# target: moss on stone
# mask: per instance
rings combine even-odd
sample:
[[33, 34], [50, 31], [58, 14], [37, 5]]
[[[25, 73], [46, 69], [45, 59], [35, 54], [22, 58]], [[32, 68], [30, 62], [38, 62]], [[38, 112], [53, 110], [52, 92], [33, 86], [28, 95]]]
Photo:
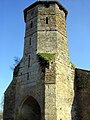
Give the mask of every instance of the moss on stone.
[[73, 69], [74, 67], [75, 69], [75, 66], [70, 60], [70, 63]]
[[39, 56], [43, 58], [47, 61], [50, 61], [54, 59], [55, 58], [55, 54], [53, 53], [38, 53]]
[[[50, 75], [49, 78], [50, 81], [55, 82], [55, 74], [54, 73]], [[47, 79], [48, 79], [48, 78], [47, 77]]]

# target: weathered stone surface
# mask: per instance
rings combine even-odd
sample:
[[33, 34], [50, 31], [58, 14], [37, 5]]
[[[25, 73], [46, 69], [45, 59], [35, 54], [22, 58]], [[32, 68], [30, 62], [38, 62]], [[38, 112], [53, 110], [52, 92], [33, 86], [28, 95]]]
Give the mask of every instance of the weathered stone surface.
[[4, 109], [3, 116], [3, 120], [14, 120], [15, 108], [15, 104], [16, 90], [16, 80], [14, 79], [11, 83], [7, 89], [5, 93], [4, 102]]
[[81, 120], [90, 120], [90, 99], [89, 101], [90, 95], [89, 93], [90, 89], [90, 72], [77, 69], [76, 70], [74, 66], [70, 61], [68, 49], [68, 42], [66, 30], [66, 18], [67, 12], [63, 6], [56, 1], [38, 1], [33, 4], [27, 8], [25, 9], [24, 14], [26, 25], [25, 37], [23, 57], [19, 64], [16, 67], [14, 71], [14, 75], [13, 80], [9, 87], [8, 88], [5, 93], [4, 108], [4, 120], [20, 120], [21, 118], [25, 120]]
[[0, 120], [3, 120], [3, 114], [4, 113], [0, 112]]
[[89, 120], [90, 118], [90, 71], [78, 69], [76, 69], [75, 80], [75, 98], [74, 96], [76, 103], [77, 111], [77, 115], [79, 120]]

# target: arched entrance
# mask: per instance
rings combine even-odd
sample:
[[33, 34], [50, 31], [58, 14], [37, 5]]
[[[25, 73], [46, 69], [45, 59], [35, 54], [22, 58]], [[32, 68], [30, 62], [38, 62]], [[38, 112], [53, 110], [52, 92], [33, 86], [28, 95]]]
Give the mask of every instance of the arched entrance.
[[22, 119], [25, 120], [41, 120], [41, 112], [40, 107], [37, 101], [31, 96], [27, 98], [24, 102], [21, 107], [20, 114]]

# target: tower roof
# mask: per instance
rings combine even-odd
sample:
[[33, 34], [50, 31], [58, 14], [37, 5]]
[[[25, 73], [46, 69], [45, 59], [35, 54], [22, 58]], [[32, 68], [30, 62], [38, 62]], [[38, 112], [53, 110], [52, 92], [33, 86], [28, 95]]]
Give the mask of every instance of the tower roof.
[[51, 0], [47, 1], [36, 1], [36, 2], [32, 4], [28, 7], [24, 9], [24, 19], [26, 23], [26, 17], [27, 11], [40, 4], [48, 4], [46, 3], [51, 4], [56, 4], [60, 7], [58, 8], [62, 10], [66, 13], [65, 14], [66, 17], [68, 12], [58, 1], [54, 0]]

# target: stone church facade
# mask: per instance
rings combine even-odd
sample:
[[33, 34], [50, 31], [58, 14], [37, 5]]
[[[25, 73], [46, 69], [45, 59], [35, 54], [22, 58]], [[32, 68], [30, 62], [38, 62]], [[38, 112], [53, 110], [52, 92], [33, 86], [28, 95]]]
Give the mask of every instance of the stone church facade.
[[57, 1], [38, 1], [27, 7], [24, 11], [24, 18], [26, 25], [24, 45], [24, 49], [23, 56], [19, 64], [15, 67], [13, 75], [13, 79], [11, 83], [5, 92], [4, 103], [4, 107], [3, 120], [90, 120], [90, 71], [83, 70], [75, 68], [75, 67], [71, 62], [69, 57], [68, 46], [68, 40], [66, 30], [66, 24], [67, 10]]

